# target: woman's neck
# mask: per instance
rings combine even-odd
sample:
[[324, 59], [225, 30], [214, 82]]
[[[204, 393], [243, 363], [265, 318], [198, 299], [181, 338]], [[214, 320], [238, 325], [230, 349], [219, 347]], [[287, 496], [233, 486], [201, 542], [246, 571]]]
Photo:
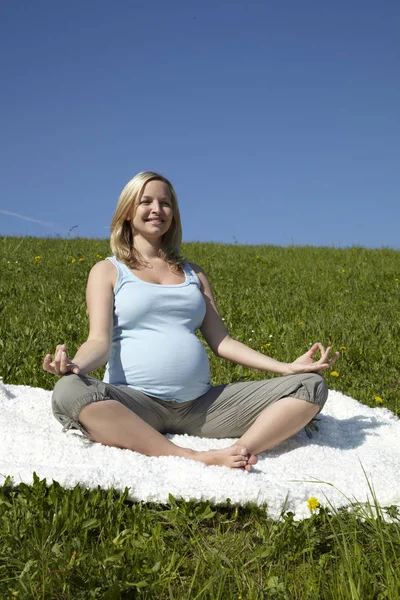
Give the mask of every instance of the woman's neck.
[[150, 262], [155, 259], [159, 257], [159, 252], [161, 245], [161, 240], [147, 240], [138, 236], [134, 238], [134, 248], [141, 256], [145, 261]]

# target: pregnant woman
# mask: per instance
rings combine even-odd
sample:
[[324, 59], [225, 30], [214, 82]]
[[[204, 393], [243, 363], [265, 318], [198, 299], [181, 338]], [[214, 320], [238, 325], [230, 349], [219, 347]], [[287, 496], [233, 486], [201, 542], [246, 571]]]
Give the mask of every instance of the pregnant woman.
[[[182, 231], [176, 193], [167, 178], [153, 172], [142, 172], [129, 181], [121, 193], [111, 224], [111, 248], [114, 255], [92, 267], [87, 283], [87, 303], [90, 325], [88, 337], [71, 360], [64, 345], [57, 346], [55, 355], [45, 355], [43, 366], [46, 371], [61, 376], [55, 387], [52, 399], [53, 414], [66, 429], [77, 428], [92, 440], [106, 445], [133, 450], [149, 456], [178, 456], [210, 464], [250, 470], [257, 461], [257, 454], [274, 446], [293, 435], [311, 421], [322, 408], [327, 398], [327, 386], [318, 372], [330, 367], [338, 356], [318, 343], [292, 363], [279, 362], [246, 346], [229, 335], [217, 309], [210, 284], [204, 272], [199, 266], [184, 261], [180, 254]], [[282, 375], [277, 378], [212, 386], [210, 382], [209, 362], [204, 346], [195, 334], [198, 328], [216, 355], [242, 365]], [[201, 452], [177, 446], [165, 437], [165, 433], [221, 438], [240, 438], [227, 448]], [[107, 367], [103, 382], [87, 375], [106, 363]]]

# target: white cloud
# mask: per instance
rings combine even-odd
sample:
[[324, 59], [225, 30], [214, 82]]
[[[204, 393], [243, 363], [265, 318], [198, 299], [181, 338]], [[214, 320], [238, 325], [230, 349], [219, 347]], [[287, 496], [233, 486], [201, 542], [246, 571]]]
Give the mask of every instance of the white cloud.
[[54, 229], [58, 229], [55, 223], [43, 221], [44, 220], [37, 219], [24, 215], [6, 210], [0, 209], [0, 213], [13, 217], [32, 222], [54, 230]]

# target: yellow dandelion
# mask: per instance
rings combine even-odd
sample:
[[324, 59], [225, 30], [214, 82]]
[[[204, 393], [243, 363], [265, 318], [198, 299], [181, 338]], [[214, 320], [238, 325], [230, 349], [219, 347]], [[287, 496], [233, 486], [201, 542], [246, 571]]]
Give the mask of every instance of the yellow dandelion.
[[72, 264], [76, 262], [76, 259], [74, 258], [72, 258], [71, 262]]
[[342, 269], [343, 274], [345, 271], [345, 269]]
[[337, 377], [339, 376], [339, 372], [336, 371], [332, 371], [330, 374], [330, 376]]
[[257, 254], [256, 259], [259, 259], [261, 257], [258, 255]]
[[96, 258], [101, 259], [103, 259], [103, 256], [98, 254], [96, 254]]
[[375, 396], [375, 401], [380, 404], [384, 403], [383, 402], [383, 399], [379, 396]]
[[303, 326], [305, 324], [301, 321], [299, 322], [298, 323], [299, 326]]
[[309, 497], [307, 501], [307, 505], [310, 511], [313, 511], [317, 509], [320, 505], [320, 503], [317, 498], [313, 497]]
[[399, 280], [399, 278], [394, 278], [394, 281], [398, 282]]
[[344, 346], [340, 346], [340, 351], [346, 351], [347, 349], [347, 347], [343, 345]]
[[268, 343], [267, 343], [262, 345], [261, 344], [261, 348], [266, 348], [270, 346], [272, 344]]
[[34, 258], [35, 262], [39, 262], [41, 260], [41, 256], [35, 256]]
[[80, 257], [82, 258], [79, 258], [79, 260], [80, 262], [85, 260], [83, 259], [85, 258]]

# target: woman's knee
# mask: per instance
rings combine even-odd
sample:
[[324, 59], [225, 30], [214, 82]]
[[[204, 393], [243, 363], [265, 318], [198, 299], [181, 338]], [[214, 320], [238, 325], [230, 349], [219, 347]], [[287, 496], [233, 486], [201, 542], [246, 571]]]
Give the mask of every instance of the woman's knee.
[[326, 402], [328, 397], [329, 390], [325, 380], [322, 376], [316, 373], [307, 373], [308, 385], [309, 389], [312, 396], [311, 400], [316, 404], [322, 409]]
[[56, 419], [66, 427], [71, 426], [78, 426], [78, 420], [80, 411], [85, 405], [100, 399], [105, 395], [103, 389], [99, 389], [103, 383], [86, 376], [70, 373], [59, 379], [55, 386], [52, 396], [52, 411]]
[[68, 409], [68, 398], [70, 395], [70, 383], [69, 376], [63, 376], [57, 381], [53, 391], [51, 402], [53, 416], [67, 429], [72, 423], [70, 412]]
[[79, 387], [79, 376], [75, 374], [69, 374], [65, 375], [58, 380], [53, 390], [52, 399], [52, 406], [53, 414], [61, 412], [65, 409], [69, 399], [70, 401], [74, 395], [74, 389], [78, 385]]

